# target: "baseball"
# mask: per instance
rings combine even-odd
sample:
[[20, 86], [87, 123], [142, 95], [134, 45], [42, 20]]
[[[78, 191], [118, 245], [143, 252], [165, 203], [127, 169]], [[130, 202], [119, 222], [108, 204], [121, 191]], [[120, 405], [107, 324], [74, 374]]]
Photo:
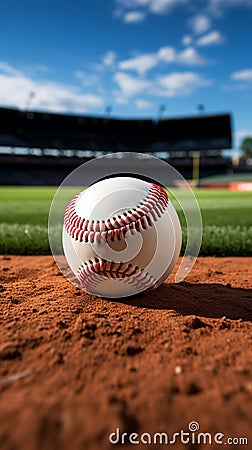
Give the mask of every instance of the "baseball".
[[177, 261], [181, 249], [182, 237], [180, 222], [176, 212], [165, 190], [159, 185], [131, 177], [116, 177], [105, 179], [96, 183], [78, 194], [71, 200], [65, 211], [62, 238], [63, 247], [66, 259], [72, 271], [78, 279], [80, 286], [90, 293], [104, 297], [115, 298], [130, 296], [151, 289], [157, 288], [168, 276], [172, 271]]

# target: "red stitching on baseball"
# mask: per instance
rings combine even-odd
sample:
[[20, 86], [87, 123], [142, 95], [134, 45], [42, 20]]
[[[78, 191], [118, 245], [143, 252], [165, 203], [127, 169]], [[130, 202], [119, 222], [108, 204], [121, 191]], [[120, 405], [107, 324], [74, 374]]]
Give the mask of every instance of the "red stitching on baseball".
[[116, 237], [120, 240], [121, 234], [125, 235], [127, 231], [135, 229], [135, 230], [140, 231], [140, 227], [145, 228], [152, 225], [151, 220], [156, 221], [163, 213], [168, 203], [168, 195], [162, 187], [152, 183], [146, 198], [135, 208], [124, 213], [122, 218], [121, 214], [111, 219], [104, 220], [90, 221], [77, 215], [76, 210], [76, 204], [81, 194], [81, 193], [75, 195], [68, 205], [65, 212], [64, 219], [64, 225], [68, 233], [76, 240], [88, 242], [94, 242], [95, 239], [99, 240], [103, 239], [107, 240], [109, 234], [113, 241]]
[[106, 279], [113, 279], [125, 281], [133, 287], [140, 288], [141, 291], [149, 289], [154, 289], [156, 286], [156, 282], [154, 278], [150, 275], [143, 269], [139, 269], [138, 265], [133, 268], [131, 263], [128, 264], [124, 263], [115, 263], [106, 261], [102, 261], [98, 260], [94, 262], [91, 260], [81, 265], [78, 271], [79, 279], [81, 286], [87, 290], [91, 290], [96, 288], [98, 284]]

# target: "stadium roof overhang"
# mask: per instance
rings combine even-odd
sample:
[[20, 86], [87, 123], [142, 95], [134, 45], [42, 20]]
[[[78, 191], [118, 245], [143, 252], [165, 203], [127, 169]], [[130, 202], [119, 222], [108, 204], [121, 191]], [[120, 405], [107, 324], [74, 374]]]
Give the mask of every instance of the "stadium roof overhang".
[[181, 118], [163, 119], [156, 121], [149, 119], [122, 119], [58, 114], [18, 110], [9, 108], [0, 108], [0, 146], [66, 150], [66, 149], [79, 150], [127, 151], [150, 152], [174, 151], [217, 150], [232, 148], [232, 136], [231, 117], [229, 113], [222, 114], [193, 116]]

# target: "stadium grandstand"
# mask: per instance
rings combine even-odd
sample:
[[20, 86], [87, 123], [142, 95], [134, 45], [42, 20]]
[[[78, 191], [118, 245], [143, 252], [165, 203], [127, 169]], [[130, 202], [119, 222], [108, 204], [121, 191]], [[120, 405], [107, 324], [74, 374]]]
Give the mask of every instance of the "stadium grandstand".
[[[123, 119], [108, 117], [99, 117], [59, 114], [21, 110], [8, 108], [0, 108], [0, 185], [59, 185], [68, 174], [82, 163], [103, 154], [118, 153], [117, 165], [114, 171], [120, 171], [120, 152], [138, 152], [146, 160], [150, 154], [158, 157], [167, 161], [173, 166], [188, 180], [228, 173], [232, 170], [232, 162], [231, 158], [223, 156], [222, 150], [232, 148], [232, 120], [231, 115], [227, 113], [211, 115], [202, 114], [191, 117], [173, 118], [161, 118], [156, 121], [149, 119]], [[143, 159], [139, 158], [139, 168]]]

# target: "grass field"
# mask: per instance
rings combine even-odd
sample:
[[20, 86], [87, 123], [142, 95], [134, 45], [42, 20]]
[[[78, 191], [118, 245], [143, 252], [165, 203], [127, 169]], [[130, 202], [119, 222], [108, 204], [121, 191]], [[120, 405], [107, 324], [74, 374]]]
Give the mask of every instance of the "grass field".
[[[50, 249], [48, 241], [47, 228], [48, 215], [50, 207], [56, 188], [2, 187], [0, 191], [0, 254], [50, 254]], [[203, 239], [200, 255], [214, 255], [218, 256], [229, 255], [252, 255], [252, 195], [248, 192], [233, 192], [226, 190], [195, 190], [195, 195], [199, 203], [203, 222]], [[185, 244], [185, 226], [182, 218], [183, 238], [183, 247]]]

